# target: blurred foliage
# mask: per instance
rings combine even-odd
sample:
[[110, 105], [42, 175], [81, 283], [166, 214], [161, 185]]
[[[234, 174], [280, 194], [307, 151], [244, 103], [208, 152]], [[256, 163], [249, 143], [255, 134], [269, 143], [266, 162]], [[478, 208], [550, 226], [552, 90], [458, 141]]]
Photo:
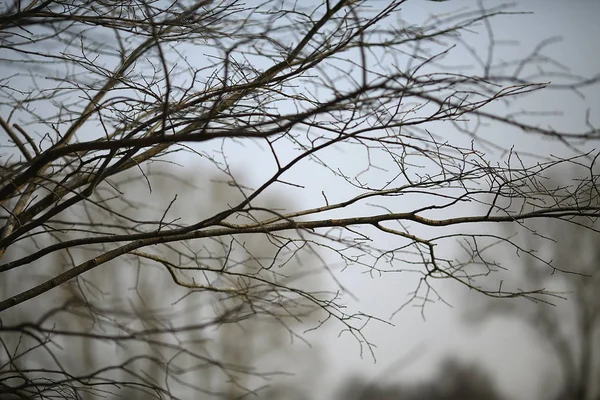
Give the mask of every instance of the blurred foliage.
[[499, 400], [504, 399], [494, 386], [492, 378], [476, 364], [467, 364], [455, 359], [447, 359], [441, 363], [435, 376], [421, 382], [405, 383], [383, 384], [378, 383], [370, 384], [360, 379], [349, 379], [340, 390], [336, 398], [340, 400], [485, 400]]

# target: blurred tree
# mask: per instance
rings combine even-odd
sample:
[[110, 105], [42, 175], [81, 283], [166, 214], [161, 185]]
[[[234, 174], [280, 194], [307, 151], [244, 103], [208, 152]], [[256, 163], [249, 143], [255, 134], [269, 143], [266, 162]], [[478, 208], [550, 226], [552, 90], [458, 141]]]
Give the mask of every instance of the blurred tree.
[[[12, 358], [12, 367], [2, 372], [16, 380], [20, 373], [27, 373], [30, 365], [37, 364], [41, 374], [34, 379], [46, 380], [62, 371], [81, 371], [92, 383], [100, 371], [113, 369], [118, 377], [113, 382], [123, 382], [123, 390], [111, 389], [117, 398], [147, 399], [156, 397], [155, 388], [161, 388], [170, 380], [182, 380], [206, 395], [226, 399], [238, 399], [256, 390], [262, 393], [265, 380], [270, 381], [276, 372], [265, 371], [265, 364], [282, 364], [281, 359], [293, 358], [298, 363], [308, 360], [289, 345], [299, 322], [310, 323], [310, 314], [315, 308], [300, 297], [289, 296], [280, 302], [294, 316], [283, 315], [262, 300], [270, 297], [268, 287], [237, 279], [258, 274], [264, 262], [272, 262], [276, 249], [261, 236], [254, 235], [244, 238], [243, 250], [232, 254], [230, 243], [216, 240], [204, 250], [215, 260], [229, 258], [235, 265], [235, 273], [217, 275], [215, 279], [224, 279], [227, 287], [244, 291], [244, 298], [225, 292], [217, 298], [204, 296], [199, 292], [173, 291], [166, 271], [157, 269], [140, 274], [133, 270], [93, 271], [83, 280], [53, 293], [59, 306], [53, 309], [52, 327], [43, 330], [44, 321], [34, 322], [39, 313], [29, 307], [23, 307], [21, 315], [7, 315], [4, 331], [19, 333], [21, 337], [7, 335], [3, 357]], [[176, 178], [162, 167], [159, 174], [147, 174], [158, 194], [176, 190], [182, 197], [195, 196], [193, 191], [184, 191], [179, 184], [193, 185], [193, 176]], [[224, 185], [214, 177], [210, 186], [206, 188], [205, 210], [236, 200], [239, 195], [232, 186]], [[279, 267], [277, 273], [282, 283], [293, 281], [301, 269], [308, 288], [312, 283], [310, 269], [299, 265], [303, 258], [299, 252], [295, 259]], [[95, 398], [104, 391], [78, 387], [77, 382], [57, 381], [70, 389], [61, 393], [67, 397]], [[53, 336], [52, 343], [63, 348], [48, 349], [31, 342], [27, 335], [35, 336], [37, 331]], [[291, 203], [268, 195], [265, 207], [278, 210], [277, 203]], [[107, 355], [102, 342], [114, 343], [121, 349], [115, 354]], [[163, 251], [165, 259], [176, 258], [178, 253], [174, 248]], [[86, 281], [94, 281], [94, 290], [80, 290], [79, 285], [86, 286]], [[24, 354], [6, 354], [7, 349], [25, 349]], [[119, 323], [122, 336], [110, 334]], [[115, 304], [114, 310], [102, 304], [107, 300]], [[118, 287], [131, 282], [133, 277], [136, 283], [133, 287]], [[165, 308], [164, 304], [169, 298], [173, 308]], [[190, 322], [178, 325], [181, 316]], [[64, 261], [56, 260], [55, 265], [64, 265]], [[118, 293], [125, 294], [124, 298], [117, 297]]]
[[[0, 139], [0, 252], [2, 281], [0, 391], [24, 398], [107, 396], [126, 387], [159, 398], [189, 397], [190, 390], [216, 397], [239, 397], [255, 385], [254, 359], [274, 340], [247, 321], [266, 319], [286, 328], [287, 320], [304, 322], [311, 311], [319, 310], [308, 329], [334, 323], [372, 353], [362, 329], [373, 318], [344, 304], [348, 292], [330, 267], [357, 268], [374, 276], [411, 269], [419, 275], [412, 300], [422, 307], [438, 294], [432, 282], [448, 278], [490, 297], [543, 299], [552, 294], [537, 286], [523, 290], [474, 284], [468, 265], [448, 257], [455, 242], [467, 243], [472, 257], [498, 240], [517, 246], [512, 240], [482, 233], [487, 223], [517, 224], [530, 219], [553, 219], [568, 225], [574, 217], [597, 217], [600, 206], [581, 202], [586, 186], [597, 182], [595, 172], [567, 191], [550, 191], [544, 184], [549, 171], [560, 165], [578, 163], [592, 167], [596, 158], [577, 147], [583, 141], [597, 141], [600, 135], [587, 117], [582, 131], [554, 129], [548, 123], [532, 122], [521, 101], [544, 89], [561, 91], [563, 99], [594, 88], [600, 78], [569, 75], [556, 61], [541, 55], [549, 41], [544, 41], [529, 55], [512, 59], [495, 57], [496, 40], [490, 20], [521, 15], [505, 6], [463, 8], [415, 22], [404, 20], [410, 1], [268, 1], [250, 4], [235, 0], [25, 0], [0, 3], [0, 127], [5, 134]], [[569, 157], [521, 154], [486, 127], [493, 122], [503, 131], [547, 138], [569, 150]], [[206, 196], [215, 175], [238, 195], [233, 199]], [[336, 286], [311, 286], [305, 278], [317, 269], [326, 272]], [[470, 46], [470, 34], [481, 31], [488, 36], [483, 54]], [[503, 162], [491, 163], [487, 150], [503, 150]], [[182, 169], [168, 174], [158, 166], [169, 163]], [[282, 190], [293, 203], [272, 201]], [[553, 202], [539, 202], [551, 192]], [[429, 3], [413, 1], [416, 10]], [[486, 204], [482, 213], [471, 204]]]
[[356, 379], [351, 379], [346, 383], [342, 385], [337, 398], [341, 400], [485, 400], [501, 400], [502, 396], [497, 392], [491, 378], [478, 366], [474, 364], [469, 365], [454, 359], [447, 359], [441, 363], [435, 376], [426, 381], [410, 384], [390, 384], [386, 385], [376, 384], [368, 384]]
[[[549, 350], [548, 354], [558, 362], [561, 379], [551, 378], [553, 382], [563, 382], [557, 393], [542, 393], [540, 398], [560, 400], [600, 400], [600, 297], [597, 292], [600, 287], [600, 242], [594, 232], [597, 228], [597, 218], [572, 218], [567, 226], [555, 224], [550, 221], [539, 221], [526, 223], [520, 233], [523, 238], [522, 251], [518, 253], [520, 267], [507, 273], [506, 281], [512, 281], [544, 287], [558, 294], [552, 303], [514, 300], [510, 302], [487, 301], [475, 303], [476, 310], [468, 317], [471, 322], [483, 323], [498, 315], [512, 317], [527, 324], [540, 339], [539, 343]], [[584, 207], [597, 205], [600, 201], [600, 196], [595, 185], [591, 185], [581, 178], [581, 169], [571, 171], [571, 177], [555, 178], [559, 191], [566, 191], [574, 181], [580, 185], [580, 204]], [[540, 259], [541, 255], [553, 260], [552, 265], [561, 270], [548, 275], [548, 265]], [[504, 234], [511, 237], [514, 233], [507, 230]], [[549, 194], [547, 201], [552, 201]]]

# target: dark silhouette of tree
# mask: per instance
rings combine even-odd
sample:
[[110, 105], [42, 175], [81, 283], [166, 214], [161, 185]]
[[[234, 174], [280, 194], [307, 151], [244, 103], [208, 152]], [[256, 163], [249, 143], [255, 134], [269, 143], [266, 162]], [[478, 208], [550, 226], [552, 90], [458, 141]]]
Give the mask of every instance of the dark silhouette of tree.
[[[376, 318], [345, 306], [346, 291], [333, 269], [359, 268], [375, 276], [409, 269], [421, 277], [409, 302], [421, 307], [439, 297], [434, 282], [447, 278], [489, 297], [545, 299], [554, 295], [540, 287], [519, 289], [476, 284], [468, 263], [451, 259], [449, 248], [459, 240], [475, 259], [481, 250], [500, 240], [518, 249], [512, 238], [481, 233], [489, 223], [521, 224], [528, 220], [551, 219], [568, 226], [576, 218], [596, 218], [599, 205], [583, 201], [599, 176], [592, 171], [596, 156], [578, 148], [582, 142], [599, 140], [600, 132], [590, 125], [582, 131], [557, 130], [521, 111], [523, 99], [544, 90], [574, 96], [596, 84], [599, 77], [583, 78], [556, 70], [558, 64], [540, 55], [550, 42], [543, 42], [529, 55], [512, 60], [495, 58], [491, 20], [521, 15], [506, 6], [465, 8], [417, 23], [403, 20], [402, 8], [423, 6], [424, 2], [395, 0], [373, 3], [353, 0], [302, 2], [274, 1], [252, 4], [237, 0], [13, 1], [0, 4], [0, 126], [2, 130], [0, 178], [0, 272], [3, 287], [0, 302], [0, 389], [3, 395], [24, 398], [77, 398], [112, 395], [125, 390], [159, 398], [189, 398], [190, 392], [219, 397], [251, 394], [257, 380], [272, 376], [252, 368], [256, 353], [248, 357], [241, 349], [263, 352], [268, 336], [229, 334], [233, 327], [250, 329], [254, 321], [268, 320], [298, 340], [298, 332], [332, 323], [355, 337], [364, 351], [373, 352], [362, 328]], [[570, 157], [522, 154], [486, 133], [489, 123], [505, 130], [556, 141], [572, 152]], [[554, 191], [543, 184], [553, 168], [573, 162], [590, 167], [589, 177], [564, 191]], [[213, 177], [237, 192], [236, 199], [209, 198]], [[487, 32], [489, 43], [482, 56], [467, 42], [472, 30]], [[318, 288], [308, 282], [317, 269], [337, 285]], [[228, 335], [240, 345], [216, 350], [211, 345]], [[486, 153], [490, 149], [505, 151], [503, 163], [492, 163]], [[275, 203], [276, 192], [295, 202]], [[472, 59], [451, 57], [462, 48]], [[161, 168], [168, 163], [181, 168], [175, 172]], [[535, 201], [551, 193], [552, 203]], [[301, 331], [292, 326], [309, 321]], [[484, 212], [472, 205], [485, 204]]]
[[496, 390], [492, 380], [487, 373], [482, 370], [480, 366], [473, 364], [469, 364], [453, 359], [449, 359], [441, 363], [435, 376], [425, 381], [407, 384], [370, 384], [356, 379], [352, 379], [342, 386], [337, 398], [351, 400], [481, 400], [485, 399], [494, 400], [501, 400], [502, 396]]

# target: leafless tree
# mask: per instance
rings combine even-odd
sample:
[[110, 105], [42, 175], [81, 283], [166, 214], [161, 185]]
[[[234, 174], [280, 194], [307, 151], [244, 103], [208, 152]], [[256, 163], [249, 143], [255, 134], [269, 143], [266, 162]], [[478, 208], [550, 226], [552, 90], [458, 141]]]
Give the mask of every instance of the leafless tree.
[[[518, 247], [511, 239], [481, 232], [488, 223], [520, 224], [532, 219], [553, 219], [568, 225], [577, 217], [596, 218], [598, 203], [582, 201], [596, 185], [595, 155], [579, 148], [584, 142], [598, 140], [600, 132], [591, 125], [587, 131], [567, 132], [530, 122], [529, 114], [514, 112], [521, 99], [542, 90], [576, 93], [598, 82], [553, 71], [554, 62], [542, 55], [546, 41], [529, 55], [512, 61], [495, 59], [491, 20], [520, 14], [504, 6], [464, 9], [415, 24], [402, 19], [401, 8], [422, 7], [418, 1], [317, 1], [311, 2], [214, 0], [44, 1], [5, 1], [0, 12], [1, 82], [0, 123], [6, 135], [2, 138], [0, 266], [4, 288], [0, 303], [3, 356], [0, 377], [3, 393], [20, 398], [78, 398], [130, 388], [158, 397], [186, 397], [187, 389], [220, 396], [224, 394], [188, 371], [218, 370], [231, 383], [257, 372], [207, 353], [205, 345], [222, 326], [265, 317], [284, 326], [318, 308], [318, 319], [308, 329], [336, 322], [370, 351], [361, 329], [372, 317], [344, 308], [344, 286], [332, 291], [310, 290], [304, 279], [317, 267], [335, 278], [334, 266], [364, 269], [374, 275], [411, 269], [422, 277], [409, 301], [421, 306], [438, 297], [433, 281], [449, 278], [489, 296], [540, 299], [553, 295], [539, 287], [524, 290], [475, 284], [472, 277], [493, 272], [496, 263], [482, 258], [481, 250], [499, 240]], [[488, 124], [562, 143], [573, 155], [566, 158], [520, 154], [487, 135]], [[568, 162], [588, 167], [588, 177], [568, 191], [555, 191], [545, 184], [550, 170]], [[217, 172], [240, 195], [238, 200], [213, 205], [205, 190]], [[92, 340], [102, 344], [88, 357], [107, 362], [103, 367], [76, 368], [68, 361]], [[489, 34], [487, 54], [478, 54], [465, 37], [477, 28]], [[266, 200], [276, 191], [304, 200], [276, 207]], [[456, 240], [471, 252], [471, 261], [457, 261], [449, 255]], [[471, 56], [474, 69], [455, 64], [451, 56], [460, 49]], [[123, 346], [136, 349], [138, 354], [117, 362], [110, 355]], [[140, 300], [152, 297], [154, 303], [144, 310], [129, 303], [132, 290]], [[490, 162], [485, 151], [505, 149], [503, 163]], [[270, 250], [257, 255], [251, 238], [269, 244]], [[151, 379], [146, 366], [161, 369], [162, 380]], [[203, 309], [178, 307], [190, 298]], [[180, 166], [180, 173], [160, 167], [168, 163]], [[481, 271], [472, 269], [472, 259], [480, 260]], [[169, 173], [167, 184], [155, 184]]]

